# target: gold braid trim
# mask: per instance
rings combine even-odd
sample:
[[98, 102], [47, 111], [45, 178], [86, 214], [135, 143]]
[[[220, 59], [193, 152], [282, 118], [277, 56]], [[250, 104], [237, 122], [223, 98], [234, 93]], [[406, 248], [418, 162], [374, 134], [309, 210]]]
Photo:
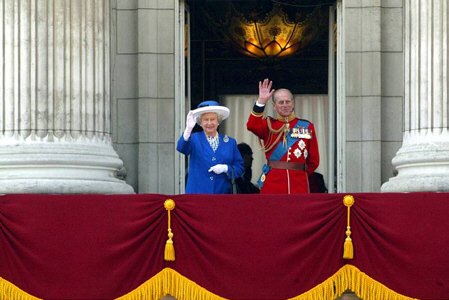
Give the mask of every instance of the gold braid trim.
[[[269, 134], [266, 142], [262, 143], [260, 139], [259, 142], [262, 148], [265, 153], [270, 151], [275, 145], [277, 145], [281, 137], [285, 136], [285, 132], [286, 124], [290, 124], [288, 123], [284, 123], [283, 126], [276, 130], [272, 128], [271, 122], [271, 118], [267, 118], [267, 125], [269, 130]], [[277, 134], [281, 132], [284, 132], [284, 135], [283, 134], [279, 134], [273, 142], [273, 134]], [[265, 145], [269, 145], [266, 148]]]
[[284, 117], [278, 114], [277, 113], [277, 117], [276, 115], [277, 120], [284, 122], [289, 122], [296, 118], [295, 112], [292, 112], [288, 117]]
[[264, 114], [264, 112], [257, 113], [257, 112], [252, 111], [251, 114], [252, 115], [256, 117], [262, 117]]
[[199, 300], [220, 300], [225, 299], [214, 294], [208, 291], [194, 282], [183, 276], [171, 268], [164, 268], [163, 270], [145, 282], [134, 290], [121, 297], [117, 298], [117, 300], [129, 300], [152, 299], [160, 299], [168, 294], [174, 297], [178, 300], [188, 300], [192, 299]]
[[40, 298], [35, 297], [27, 293], [8, 281], [0, 277], [0, 299], [7, 300], [39, 300]]
[[291, 300], [311, 300], [334, 299], [340, 297], [345, 291], [350, 290], [354, 292], [359, 298], [369, 300], [385, 299], [392, 300], [408, 300], [417, 299], [405, 296], [395, 292], [379, 282], [371, 278], [353, 265], [348, 264], [344, 266], [328, 279], [306, 292], [298, 296], [288, 299]]

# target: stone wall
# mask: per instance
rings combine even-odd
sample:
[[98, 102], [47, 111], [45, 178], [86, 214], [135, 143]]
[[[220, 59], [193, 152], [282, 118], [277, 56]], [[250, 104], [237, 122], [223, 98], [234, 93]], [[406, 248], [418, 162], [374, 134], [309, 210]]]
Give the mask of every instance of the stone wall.
[[133, 186], [138, 193], [174, 193], [176, 180], [174, 163], [175, 159], [175, 82], [174, 70], [175, 10], [175, 0], [144, 1], [130, 0], [117, 0], [113, 9], [114, 23], [112, 32], [115, 42], [113, 49], [113, 56], [115, 60], [113, 64], [113, 131], [114, 147], [123, 160], [127, 171], [127, 182]]

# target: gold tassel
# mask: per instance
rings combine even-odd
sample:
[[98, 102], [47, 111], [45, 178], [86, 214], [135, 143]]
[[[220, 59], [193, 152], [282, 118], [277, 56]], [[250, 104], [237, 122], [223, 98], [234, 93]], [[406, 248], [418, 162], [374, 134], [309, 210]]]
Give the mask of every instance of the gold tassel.
[[175, 261], [175, 251], [173, 243], [173, 238], [174, 234], [172, 233], [171, 226], [171, 218], [170, 211], [174, 209], [175, 207], [175, 203], [173, 199], [168, 199], [164, 202], [164, 206], [168, 213], [168, 239], [166, 242], [164, 254], [164, 259], [167, 261]]
[[347, 221], [346, 238], [344, 243], [344, 247], [343, 258], [346, 259], [353, 259], [354, 255], [354, 253], [352, 241], [351, 237], [350, 218], [350, 208], [354, 203], [355, 201], [353, 196], [351, 195], [345, 195], [343, 199], [343, 203], [347, 208]]
[[173, 234], [169, 228], [169, 235], [168, 233], [169, 238], [166, 242], [164, 254], [164, 259], [167, 261], [175, 261], [175, 251], [172, 239], [173, 235]]
[[343, 258], [346, 259], [353, 259], [353, 247], [352, 240], [349, 236], [347, 237], [346, 238], [344, 244], [344, 251]]

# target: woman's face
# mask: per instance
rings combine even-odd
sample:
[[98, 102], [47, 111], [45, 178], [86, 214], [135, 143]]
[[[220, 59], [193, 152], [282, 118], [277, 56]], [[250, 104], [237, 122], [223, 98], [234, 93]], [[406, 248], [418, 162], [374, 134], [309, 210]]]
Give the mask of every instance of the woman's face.
[[200, 125], [203, 129], [206, 134], [210, 136], [215, 136], [219, 123], [217, 114], [212, 112], [208, 112], [210, 113], [205, 113], [201, 115], [200, 122], [201, 120]]

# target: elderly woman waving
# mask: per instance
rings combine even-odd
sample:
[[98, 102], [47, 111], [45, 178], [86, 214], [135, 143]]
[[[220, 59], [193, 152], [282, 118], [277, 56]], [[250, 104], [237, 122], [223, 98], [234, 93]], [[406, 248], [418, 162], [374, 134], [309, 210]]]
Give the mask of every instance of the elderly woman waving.
[[[221, 122], [228, 117], [230, 113], [228, 108], [219, 105], [217, 101], [209, 100], [199, 104], [197, 109], [190, 111], [187, 116], [185, 131], [178, 141], [177, 146], [178, 151], [189, 157], [189, 165], [186, 189], [186, 193], [209, 194], [229, 194], [233, 192], [232, 183], [233, 179], [241, 176], [244, 170], [243, 161], [238, 149], [236, 140], [226, 135], [218, 133], [218, 127]], [[203, 131], [194, 133], [192, 131], [196, 123], [202, 127]]]

